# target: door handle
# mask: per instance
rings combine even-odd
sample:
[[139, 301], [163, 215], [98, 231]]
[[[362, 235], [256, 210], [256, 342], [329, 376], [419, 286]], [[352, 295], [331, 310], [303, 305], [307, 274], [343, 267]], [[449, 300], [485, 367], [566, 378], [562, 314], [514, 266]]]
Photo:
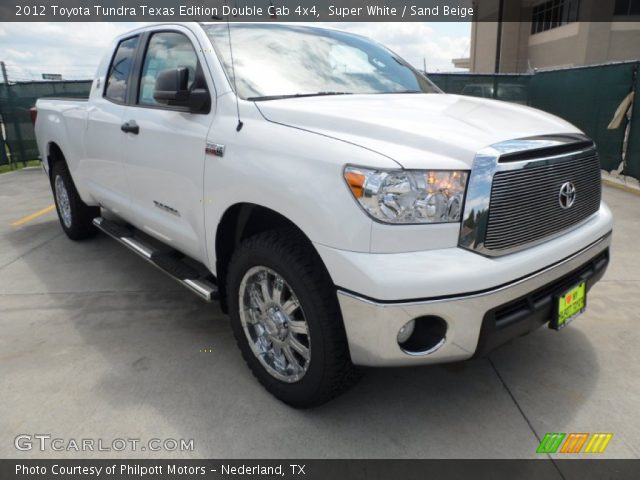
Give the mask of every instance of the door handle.
[[136, 122], [132, 120], [133, 121], [126, 122], [121, 125], [121, 130], [126, 133], [131, 133], [136, 135], [139, 134], [139, 127], [136, 123]]

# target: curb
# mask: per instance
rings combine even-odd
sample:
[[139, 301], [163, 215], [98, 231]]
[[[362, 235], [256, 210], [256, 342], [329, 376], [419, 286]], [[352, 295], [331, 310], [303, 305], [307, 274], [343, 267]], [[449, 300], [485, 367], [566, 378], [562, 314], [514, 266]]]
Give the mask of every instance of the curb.
[[640, 188], [635, 186], [629, 185], [613, 180], [606, 178], [602, 178], [602, 183], [607, 186], [611, 187], [630, 193], [640, 196]]

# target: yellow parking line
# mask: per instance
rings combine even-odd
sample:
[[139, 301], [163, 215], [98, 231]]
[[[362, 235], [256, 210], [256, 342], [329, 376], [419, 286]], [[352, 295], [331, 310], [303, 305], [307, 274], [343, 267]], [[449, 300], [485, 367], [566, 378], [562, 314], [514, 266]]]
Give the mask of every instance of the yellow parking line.
[[52, 204], [47, 207], [40, 210], [24, 217], [10, 224], [14, 227], [18, 227], [23, 225], [33, 220], [53, 211], [55, 209], [55, 205]]

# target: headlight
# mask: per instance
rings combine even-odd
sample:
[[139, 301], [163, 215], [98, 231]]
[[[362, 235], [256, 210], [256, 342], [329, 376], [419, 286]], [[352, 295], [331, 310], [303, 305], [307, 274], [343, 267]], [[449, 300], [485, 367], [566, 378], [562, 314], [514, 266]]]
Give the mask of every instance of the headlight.
[[468, 171], [418, 170], [376, 170], [347, 166], [344, 171], [344, 177], [353, 195], [368, 214], [378, 221], [394, 224], [413, 224], [459, 222], [461, 218], [461, 212], [468, 175]]

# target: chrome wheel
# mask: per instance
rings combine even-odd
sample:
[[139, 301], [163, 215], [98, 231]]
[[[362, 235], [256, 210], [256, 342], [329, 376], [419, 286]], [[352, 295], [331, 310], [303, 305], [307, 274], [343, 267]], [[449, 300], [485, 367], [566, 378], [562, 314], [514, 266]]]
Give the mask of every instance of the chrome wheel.
[[59, 175], [57, 175], [54, 182], [54, 185], [56, 200], [62, 221], [67, 228], [70, 228], [72, 224], [72, 216], [70, 202], [68, 194], [63, 178]]
[[302, 379], [309, 367], [310, 362], [311, 344], [309, 328], [303, 311], [294, 291], [280, 275], [267, 267], [257, 266], [248, 270], [241, 281], [239, 292], [239, 308], [241, 324], [252, 351], [269, 374], [284, 382], [293, 383]]

